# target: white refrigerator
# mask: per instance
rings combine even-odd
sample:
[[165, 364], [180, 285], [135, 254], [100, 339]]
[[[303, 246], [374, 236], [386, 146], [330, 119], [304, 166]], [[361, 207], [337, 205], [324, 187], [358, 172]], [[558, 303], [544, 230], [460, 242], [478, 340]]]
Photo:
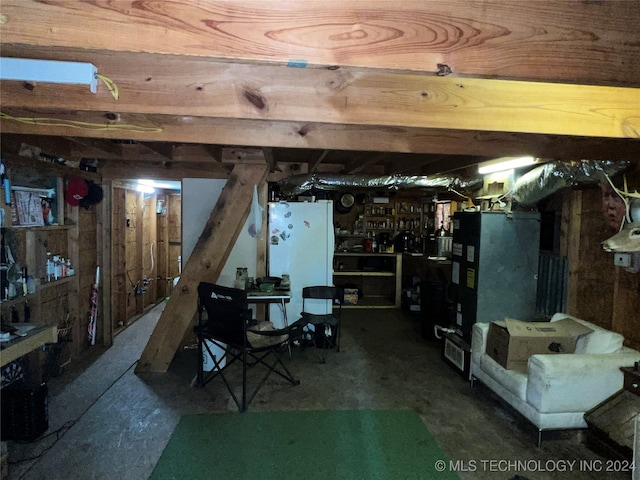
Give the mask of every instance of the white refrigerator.
[[[329, 200], [320, 200], [316, 202], [271, 202], [268, 206], [268, 275], [279, 277], [287, 273], [290, 278], [291, 301], [285, 306], [289, 325], [298, 319], [302, 310], [302, 288], [308, 286], [333, 286], [334, 225], [333, 227], [333, 202]], [[307, 309], [315, 313], [331, 313], [332, 301], [312, 300], [306, 303]], [[279, 305], [270, 305], [270, 319], [278, 329], [283, 326], [283, 315]]]

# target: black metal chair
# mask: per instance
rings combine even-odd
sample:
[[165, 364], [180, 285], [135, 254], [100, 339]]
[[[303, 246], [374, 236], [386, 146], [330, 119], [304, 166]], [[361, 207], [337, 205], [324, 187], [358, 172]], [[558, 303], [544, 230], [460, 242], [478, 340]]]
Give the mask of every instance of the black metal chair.
[[[298, 339], [302, 329], [301, 325], [292, 325], [283, 329], [276, 330], [272, 329], [262, 330], [261, 327], [269, 322], [257, 322], [251, 319], [251, 311], [248, 307], [246, 291], [203, 282], [198, 285], [198, 323], [194, 330], [198, 338], [198, 360], [196, 386], [203, 387], [215, 378], [220, 377], [241, 412], [246, 411], [250, 403], [272, 373], [276, 373], [293, 385], [299, 384], [283, 363], [281, 358], [289, 342]], [[237, 361], [242, 364], [242, 398], [238, 399], [225, 375], [229, 367]], [[253, 391], [247, 392], [247, 369], [259, 364], [266, 367], [266, 372]], [[205, 350], [213, 361], [213, 370], [204, 372], [203, 362]], [[219, 348], [224, 354], [215, 355], [208, 342]]]
[[[325, 363], [328, 351], [334, 348], [339, 352], [340, 348], [340, 318], [344, 292], [342, 288], [331, 286], [311, 286], [303, 288], [302, 293], [303, 300], [301, 318], [293, 324], [303, 326], [303, 339], [309, 336], [321, 363]], [[327, 301], [331, 302], [331, 313], [315, 313], [319, 311], [326, 311]]]

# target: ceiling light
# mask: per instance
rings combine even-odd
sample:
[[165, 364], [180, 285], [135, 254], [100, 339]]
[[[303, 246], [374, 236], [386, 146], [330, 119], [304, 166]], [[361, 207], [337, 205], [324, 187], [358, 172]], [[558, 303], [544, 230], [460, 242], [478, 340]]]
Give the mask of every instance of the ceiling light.
[[518, 168], [535, 164], [536, 160], [534, 157], [528, 156], [526, 157], [505, 157], [486, 162], [480, 163], [478, 166], [478, 174], [487, 174], [500, 171]]
[[170, 190], [176, 190], [181, 191], [181, 181], [160, 181], [149, 179], [139, 179], [137, 184], [141, 184], [159, 189]]
[[84, 62], [75, 62], [42, 60], [0, 57], [0, 79], [21, 81], [72, 84], [84, 84], [89, 85], [91, 93], [96, 93], [97, 89], [97, 69], [94, 65]]
[[151, 193], [155, 193], [155, 191], [154, 187], [147, 185], [142, 184], [138, 184], [135, 189], [139, 192], [153, 194]]

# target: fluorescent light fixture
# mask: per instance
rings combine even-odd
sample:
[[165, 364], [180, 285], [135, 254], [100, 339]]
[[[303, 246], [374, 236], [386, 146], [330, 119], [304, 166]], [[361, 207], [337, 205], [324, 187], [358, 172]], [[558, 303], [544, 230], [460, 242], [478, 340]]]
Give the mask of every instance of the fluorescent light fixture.
[[518, 168], [535, 164], [537, 160], [533, 157], [528, 156], [526, 157], [505, 157], [478, 164], [478, 173], [483, 175], [496, 172]]
[[0, 80], [10, 80], [52, 83], [75, 84], [83, 84], [89, 85], [91, 93], [96, 93], [97, 89], [97, 69], [94, 65], [84, 62], [77, 62], [42, 60], [0, 57]]
[[181, 181], [159, 181], [148, 179], [139, 179], [138, 184], [149, 186], [159, 189], [174, 190], [181, 190]]
[[138, 184], [135, 189], [139, 192], [153, 194], [151, 193], [155, 193], [155, 191], [154, 187], [147, 185], [142, 184]]

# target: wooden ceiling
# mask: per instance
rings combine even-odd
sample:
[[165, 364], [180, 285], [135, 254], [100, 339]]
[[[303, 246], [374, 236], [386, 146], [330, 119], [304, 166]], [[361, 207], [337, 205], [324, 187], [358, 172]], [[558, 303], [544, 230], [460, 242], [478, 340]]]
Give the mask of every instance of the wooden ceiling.
[[119, 88], [117, 100], [102, 82], [94, 95], [86, 86], [0, 81], [2, 154], [16, 156], [23, 143], [41, 148], [46, 154], [67, 159], [98, 158], [101, 174], [110, 178], [227, 176], [236, 163], [269, 163], [272, 179], [309, 172], [433, 175], [455, 173], [468, 176], [476, 163], [492, 157], [528, 155], [557, 160], [600, 159], [640, 161], [640, 10], [632, 1], [412, 0], [304, 0], [152, 1], [96, 0], [92, 2], [3, 0], [0, 12], [1, 56], [40, 59], [90, 62]]

